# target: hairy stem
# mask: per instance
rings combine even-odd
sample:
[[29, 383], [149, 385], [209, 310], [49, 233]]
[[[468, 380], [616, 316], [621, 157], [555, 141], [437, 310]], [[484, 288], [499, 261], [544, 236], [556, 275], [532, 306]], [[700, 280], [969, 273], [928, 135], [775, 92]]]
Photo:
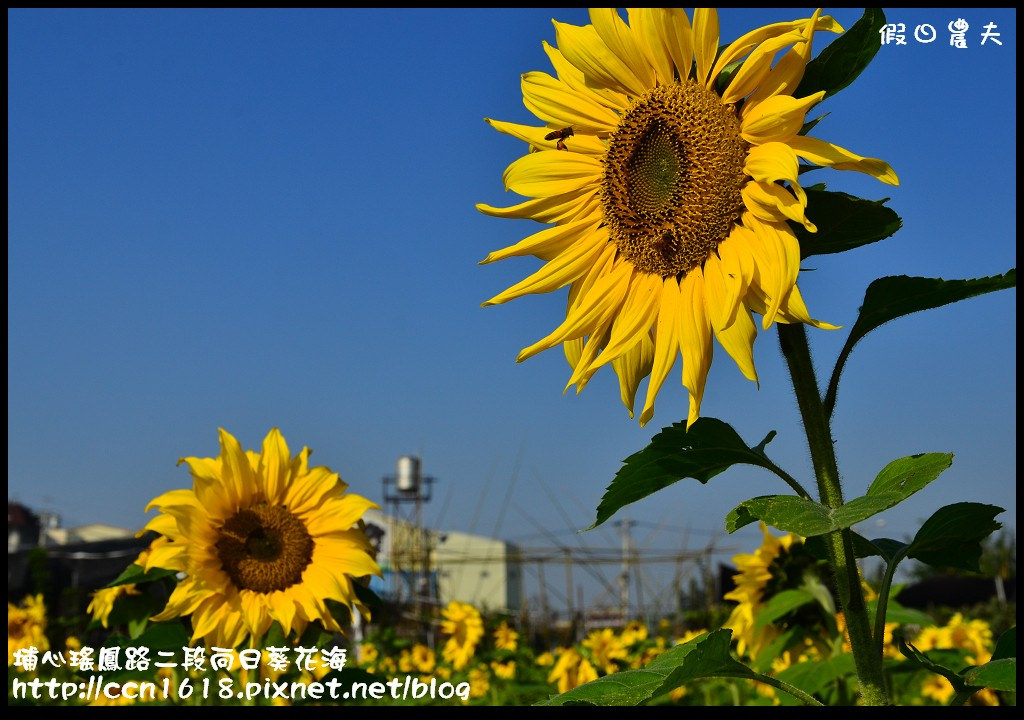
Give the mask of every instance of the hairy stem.
[[[829, 508], [837, 508], [844, 504], [828, 415], [823, 405], [803, 324], [777, 324], [781, 348], [789, 369], [808, 441], [821, 502]], [[848, 528], [825, 536], [836, 579], [840, 600], [850, 637], [862, 698], [866, 705], [888, 705], [880, 656], [873, 653], [871, 628], [853, 549], [852, 536]]]

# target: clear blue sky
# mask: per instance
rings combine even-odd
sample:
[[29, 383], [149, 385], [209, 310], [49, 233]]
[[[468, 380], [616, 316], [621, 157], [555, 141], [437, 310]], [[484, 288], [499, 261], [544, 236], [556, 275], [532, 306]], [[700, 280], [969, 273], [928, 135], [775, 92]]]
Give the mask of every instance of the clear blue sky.
[[[515, 204], [501, 186], [502, 170], [525, 151], [522, 144], [487, 127], [484, 116], [531, 124], [518, 87], [521, 72], [550, 69], [540, 41], [555, 41], [550, 19], [586, 24], [583, 10], [456, 11], [8, 11], [8, 497], [61, 514], [69, 527], [94, 521], [139, 528], [148, 499], [191, 481], [178, 457], [216, 455], [218, 425], [255, 448], [271, 426], [279, 426], [294, 450], [306, 444], [357, 491], [379, 501], [381, 480], [401, 454], [422, 453], [425, 472], [440, 479], [426, 519], [451, 528], [545, 545], [534, 522], [577, 544], [568, 527], [583, 528], [622, 460], [687, 411], [677, 367], [660, 393], [655, 421], [641, 430], [620, 404], [613, 374], [603, 369], [580, 396], [560, 394], [570, 370], [558, 350], [515, 365], [516, 353], [558, 325], [565, 291], [481, 310], [478, 304], [537, 269], [533, 258], [478, 267], [483, 256], [534, 231], [529, 224], [480, 216], [473, 203]], [[889, 21], [908, 25], [908, 46], [886, 46], [855, 85], [818, 107], [829, 113], [814, 135], [892, 163], [903, 183], [894, 189], [853, 173], [820, 171], [828, 186], [871, 198], [890, 197], [906, 228], [890, 240], [843, 255], [810, 259], [801, 275], [802, 292], [815, 317], [851, 327], [866, 285], [877, 276], [904, 274], [959, 278], [998, 274], [1016, 265], [1016, 16], [1014, 10], [889, 10]], [[894, 458], [923, 451], [954, 451], [954, 468], [865, 534], [902, 537], [939, 506], [967, 499], [1004, 506], [1003, 523], [1016, 528], [1016, 293], [1014, 289], [898, 321], [868, 336], [853, 354], [841, 387], [834, 431], [848, 498], [862, 493], [879, 469]], [[803, 479], [810, 471], [774, 329], [759, 336], [755, 351], [762, 387], [749, 383], [718, 347], [702, 411], [731, 423], [752, 444], [776, 428], [772, 458]], [[758, 542], [755, 528], [724, 538], [721, 519], [740, 500], [788, 489], [762, 470], [735, 469], [703, 486], [686, 480], [619, 515], [644, 521], [634, 537], [650, 547], [677, 547], [684, 527], [691, 547], [710, 541], [748, 551]], [[724, 10], [723, 42], [761, 24], [809, 15], [803, 10]], [[819, 372], [826, 376], [847, 332], [811, 331]], [[949, 47], [946, 25], [960, 16], [969, 21], [968, 49]], [[911, 28], [926, 21], [939, 29], [938, 41], [915, 43]], [[1003, 45], [978, 45], [983, 24], [996, 22]], [[616, 543], [610, 531], [582, 536], [590, 544]], [[842, 9], [831, 13], [848, 28], [861, 13]]]

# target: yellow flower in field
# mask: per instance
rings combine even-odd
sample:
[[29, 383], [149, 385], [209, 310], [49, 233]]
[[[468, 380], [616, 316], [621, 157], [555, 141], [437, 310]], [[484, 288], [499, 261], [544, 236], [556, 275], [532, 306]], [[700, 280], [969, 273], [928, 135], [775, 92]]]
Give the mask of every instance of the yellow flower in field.
[[[99, 621], [104, 628], [108, 628], [109, 617], [117, 600], [122, 597], [141, 594], [134, 582], [107, 588], [102, 588], [92, 593], [92, 599], [87, 609], [94, 621]], [[149, 557], [153, 550], [161, 548], [169, 542], [168, 538], [161, 536], [156, 539], [139, 554], [132, 564], [141, 567], [145, 568], [148, 562]]]
[[347, 485], [326, 467], [308, 467], [309, 448], [292, 457], [280, 432], [273, 428], [263, 441], [261, 452], [244, 451], [235, 438], [221, 429], [219, 458], [184, 457], [194, 479], [193, 489], [169, 491], [153, 500], [147, 509], [155, 507], [162, 511], [145, 526], [167, 537], [170, 542], [152, 549], [145, 566], [178, 570], [185, 573], [156, 622], [190, 614], [194, 641], [202, 638], [212, 646], [235, 647], [248, 638], [260, 638], [276, 620], [286, 633], [302, 633], [310, 622], [320, 622], [327, 631], [341, 631], [326, 603], [327, 599], [358, 607], [352, 578], [381, 573], [364, 533], [357, 525], [365, 510], [378, 506], [363, 497], [346, 492]]
[[411, 659], [414, 667], [421, 673], [429, 673], [433, 672], [436, 666], [436, 656], [433, 650], [427, 646], [422, 644], [415, 644], [411, 651]]
[[102, 588], [92, 593], [92, 598], [86, 610], [92, 615], [92, 619], [100, 622], [104, 628], [108, 627], [109, 618], [115, 603], [120, 597], [141, 594], [134, 582], [109, 588]]
[[49, 649], [49, 643], [45, 634], [47, 621], [46, 610], [42, 595], [26, 596], [23, 600], [20, 607], [8, 602], [8, 667], [14, 665], [14, 655], [19, 650], [25, 650], [34, 647], [41, 653]]
[[535, 664], [541, 667], [545, 667], [553, 665], [554, 661], [554, 655], [550, 652], [545, 652], [536, 658]]
[[484, 697], [490, 690], [489, 675], [486, 666], [481, 665], [470, 670], [468, 674], [468, 681], [470, 684], [470, 697]]
[[515, 651], [517, 646], [518, 633], [510, 627], [506, 621], [503, 621], [494, 632], [495, 643], [495, 647], [500, 650]]
[[603, 669], [605, 673], [610, 674], [615, 672], [619, 669], [614, 660], [626, 659], [627, 653], [622, 642], [610, 628], [592, 631], [581, 644], [590, 650], [594, 665]]
[[411, 652], [407, 649], [401, 650], [398, 662], [398, 668], [400, 672], [409, 673], [413, 671], [414, 667]]
[[626, 647], [630, 647], [648, 638], [648, 629], [642, 621], [634, 620], [627, 623], [621, 634], [621, 641]]
[[768, 624], [755, 632], [755, 617], [763, 605], [762, 598], [772, 576], [771, 565], [795, 544], [802, 543], [802, 539], [791, 533], [781, 537], [772, 536], [765, 524], [761, 523], [764, 540], [761, 546], [752, 554], [741, 554], [734, 556], [733, 561], [737, 565], [738, 573], [734, 576], [736, 588], [724, 595], [724, 599], [732, 600], [738, 603], [723, 626], [733, 630], [733, 639], [737, 641], [737, 654], [755, 657], [777, 634], [777, 630]]
[[515, 675], [516, 665], [515, 661], [500, 662], [492, 661], [490, 666], [495, 676], [502, 679], [514, 679]]
[[676, 644], [684, 644], [708, 632], [706, 629], [696, 629], [692, 630], [687, 630], [682, 637], [677, 639]]
[[929, 674], [922, 684], [921, 691], [921, 696], [932, 699], [942, 704], [947, 704], [955, 692], [953, 687], [949, 681], [945, 677], [935, 674]]
[[558, 693], [564, 693], [574, 688], [597, 679], [598, 675], [593, 665], [574, 648], [568, 648], [559, 655], [557, 661], [547, 677], [547, 683], [557, 683]]
[[370, 642], [365, 642], [360, 645], [358, 653], [358, 664], [362, 666], [373, 665], [377, 660], [379, 656], [379, 652], [376, 646]]
[[[622, 400], [632, 416], [638, 384], [650, 375], [640, 424], [653, 417], [655, 397], [679, 354], [683, 357], [683, 383], [690, 397], [688, 425], [698, 418], [715, 335], [748, 379], [757, 381], [751, 348], [757, 331], [750, 311], [760, 313], [763, 330], [776, 321], [834, 328], [811, 318], [796, 285], [801, 248], [788, 220], [816, 232], [806, 215], [807, 197], [799, 181], [799, 161], [866, 173], [892, 185], [899, 181], [885, 161], [859, 156], [828, 142], [800, 135], [807, 112], [824, 98], [824, 90], [803, 98], [792, 97], [809, 60], [814, 32], [843, 30], [827, 15], [772, 24], [747, 33], [721, 51], [717, 11], [697, 9], [692, 26], [683, 10], [630, 9], [627, 24], [614, 9], [592, 9], [591, 24], [581, 27], [555, 22], [557, 48], [543, 45], [557, 75], [531, 71], [521, 77], [524, 103], [545, 125], [538, 127], [488, 120], [495, 129], [529, 143], [530, 153], [510, 164], [503, 177], [506, 188], [533, 199], [507, 209], [478, 204], [479, 211], [499, 217], [526, 218], [555, 225], [485, 257], [484, 264], [513, 256], [534, 255], [547, 263], [541, 269], [483, 304], [490, 305], [570, 286], [566, 319], [554, 332], [518, 353], [519, 362], [561, 343], [573, 372], [568, 383], [581, 391], [598, 369], [610, 363], [618, 376]], [[722, 73], [745, 57], [742, 65], [730, 78]]]
[[477, 645], [483, 636], [484, 632], [483, 623], [479, 612], [471, 605], [452, 600], [442, 612], [443, 619], [441, 626], [442, 633], [450, 636], [442, 649], [442, 657], [458, 671], [465, 668], [473, 656]]

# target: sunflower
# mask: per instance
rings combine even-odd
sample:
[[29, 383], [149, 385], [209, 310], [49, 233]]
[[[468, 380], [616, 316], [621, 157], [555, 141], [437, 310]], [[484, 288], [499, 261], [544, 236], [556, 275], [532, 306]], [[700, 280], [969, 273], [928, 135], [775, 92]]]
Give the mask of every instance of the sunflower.
[[558, 657], [557, 661], [547, 677], [547, 683], [557, 683], [558, 693], [564, 693], [574, 688], [597, 679], [598, 675], [593, 665], [574, 648], [570, 647], [562, 652]]
[[436, 668], [436, 656], [433, 650], [427, 646], [419, 643], [414, 645], [411, 651], [411, 657], [413, 665], [418, 672], [430, 674]]
[[805, 71], [815, 30], [842, 32], [840, 25], [818, 11], [810, 18], [772, 24], [746, 33], [719, 53], [718, 12], [698, 9], [692, 25], [682, 10], [629, 9], [627, 25], [614, 9], [593, 9], [586, 27], [555, 22], [557, 47], [543, 45], [557, 75], [530, 71], [521, 77], [524, 105], [546, 125], [537, 127], [486, 119], [497, 130], [528, 142], [531, 152], [511, 164], [503, 174], [505, 188], [532, 199], [505, 209], [479, 203], [478, 210], [499, 217], [532, 219], [552, 226], [487, 256], [482, 263], [531, 254], [546, 262], [541, 269], [483, 304], [492, 306], [526, 295], [570, 287], [565, 321], [550, 334], [519, 352], [518, 362], [561, 343], [573, 372], [567, 384], [581, 391], [598, 368], [611, 364], [619, 380], [621, 398], [632, 416], [639, 382], [650, 376], [640, 422], [645, 425], [653, 416], [655, 397], [679, 354], [683, 357], [683, 383], [689, 394], [688, 426], [698, 418], [715, 336], [749, 380], [757, 381], [751, 348], [757, 331], [750, 312], [760, 313], [763, 330], [776, 321], [835, 328], [811, 318], [796, 285], [801, 252], [789, 220], [816, 232], [806, 215], [807, 197], [799, 182], [800, 158], [815, 165], [864, 172], [892, 185], [899, 183], [889, 164], [801, 134], [807, 112], [825, 97], [824, 90], [800, 99], [792, 96]]
[[38, 594], [34, 596], [26, 596], [23, 600], [20, 607], [8, 602], [8, 631], [9, 667], [14, 664], [15, 654], [20, 650], [37, 649], [40, 653], [49, 649], [49, 643], [45, 633], [47, 624], [46, 609], [42, 595]]
[[625, 647], [620, 639], [610, 627], [593, 631], [581, 642], [582, 646], [590, 650], [592, 662], [595, 666], [603, 669], [605, 673], [609, 674], [617, 672], [619, 668], [615, 660], [625, 660], [627, 653]]
[[495, 647], [499, 650], [503, 650], [512, 651], [516, 650], [518, 637], [518, 633], [508, 625], [507, 621], [503, 621], [496, 629], [494, 633], [495, 643]]
[[[102, 588], [92, 593], [92, 598], [87, 608], [87, 612], [91, 613], [93, 621], [99, 621], [105, 629], [109, 627], [109, 618], [118, 599], [122, 597], [137, 595], [141, 595], [136, 583], [128, 583], [112, 587]], [[145, 567], [149, 556], [153, 549], [161, 547], [168, 542], [167, 538], [161, 536], [156, 539], [139, 554], [132, 564], [141, 567]]]
[[286, 634], [303, 632], [309, 623], [319, 621], [328, 631], [341, 631], [325, 601], [331, 600], [350, 606], [357, 605], [352, 578], [381, 573], [364, 533], [357, 525], [366, 509], [378, 506], [363, 497], [346, 492], [347, 485], [326, 467], [308, 467], [309, 448], [292, 457], [281, 433], [273, 428], [263, 441], [261, 452], [244, 451], [233, 436], [221, 429], [219, 458], [183, 458], [193, 477], [193, 489], [173, 490], [154, 499], [149, 505], [162, 511], [145, 526], [169, 538], [165, 545], [152, 548], [145, 566], [179, 570], [187, 576], [177, 584], [157, 622], [191, 614], [193, 642], [202, 637], [213, 646], [236, 647], [247, 638], [259, 639], [276, 620]]
[[760, 526], [764, 536], [762, 544], [753, 554], [740, 554], [733, 557], [739, 571], [734, 577], [736, 588], [725, 594], [724, 599], [738, 602], [723, 627], [733, 629], [733, 636], [737, 643], [737, 654], [754, 658], [779, 632], [771, 623], [755, 630], [755, 622], [758, 612], [763, 608], [773, 576], [773, 569], [777, 570], [780, 561], [789, 554], [793, 547], [803, 542], [802, 538], [791, 533], [779, 538], [770, 533], [766, 525], [762, 522]]
[[443, 647], [442, 654], [443, 658], [453, 666], [457, 671], [465, 668], [473, 656], [477, 645], [483, 637], [484, 631], [483, 624], [479, 611], [471, 605], [452, 600], [442, 612], [443, 618], [440, 631], [450, 636]]

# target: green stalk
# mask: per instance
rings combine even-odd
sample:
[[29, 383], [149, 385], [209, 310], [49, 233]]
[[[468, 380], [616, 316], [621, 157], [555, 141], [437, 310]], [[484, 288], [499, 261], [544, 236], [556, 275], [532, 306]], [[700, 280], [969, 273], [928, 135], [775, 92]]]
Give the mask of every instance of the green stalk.
[[882, 657], [884, 649], [885, 619], [887, 612], [887, 606], [892, 582], [897, 565], [905, 556], [905, 551], [900, 551], [888, 562], [879, 592], [877, 603], [875, 625], [874, 652], [878, 657]]
[[[823, 405], [803, 324], [778, 324], [780, 345], [789, 369], [808, 441], [821, 502], [829, 508], [836, 508], [844, 504], [828, 416]], [[848, 528], [825, 536], [853, 651], [862, 699], [866, 705], [887, 705], [881, 655], [873, 654], [871, 629], [853, 549], [852, 536]]]
[[791, 695], [801, 701], [804, 705], [813, 706], [823, 706], [823, 704], [814, 697], [794, 686], [778, 679], [764, 674], [757, 674], [755, 680], [776, 688]]

